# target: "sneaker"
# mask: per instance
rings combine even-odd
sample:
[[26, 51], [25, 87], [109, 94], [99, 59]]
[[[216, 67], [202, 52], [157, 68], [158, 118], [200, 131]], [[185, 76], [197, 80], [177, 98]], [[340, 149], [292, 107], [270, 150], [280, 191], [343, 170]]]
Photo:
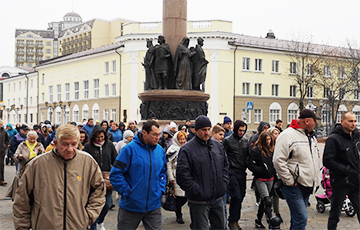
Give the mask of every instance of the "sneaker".
[[177, 219], [176, 217], [176, 222], [180, 224], [184, 224], [185, 223], [182, 217], [178, 217]]
[[103, 223], [97, 224], [97, 230], [106, 230], [104, 226], [104, 221]]
[[229, 229], [232, 230], [241, 230], [243, 229], [239, 226], [238, 222], [229, 222], [228, 225]]
[[255, 219], [255, 228], [260, 229], [265, 229], [265, 227], [261, 222], [261, 220]]
[[276, 216], [280, 218], [281, 222], [282, 224], [283, 222], [283, 220], [279, 212], [278, 214], [277, 212]]

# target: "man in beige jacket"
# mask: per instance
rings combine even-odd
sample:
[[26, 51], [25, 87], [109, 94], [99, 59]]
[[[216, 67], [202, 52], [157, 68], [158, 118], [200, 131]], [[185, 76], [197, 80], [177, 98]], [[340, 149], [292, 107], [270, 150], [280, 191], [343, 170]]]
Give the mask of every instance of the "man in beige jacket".
[[53, 150], [44, 154], [38, 156], [30, 161], [27, 165], [24, 173], [19, 182], [19, 186], [16, 192], [13, 208], [13, 216], [15, 229], [85, 229], [97, 219], [105, 203], [105, 187], [100, 168], [94, 159], [88, 154], [77, 149], [80, 139], [80, 134], [77, 128], [72, 125], [66, 124], [60, 126], [56, 132], [55, 146]]

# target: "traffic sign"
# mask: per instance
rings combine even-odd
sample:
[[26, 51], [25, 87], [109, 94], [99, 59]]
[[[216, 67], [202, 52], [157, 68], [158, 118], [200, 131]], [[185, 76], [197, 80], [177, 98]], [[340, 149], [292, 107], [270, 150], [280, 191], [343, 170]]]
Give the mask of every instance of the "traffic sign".
[[247, 106], [246, 104], [247, 110], [253, 110], [253, 102], [247, 102]]

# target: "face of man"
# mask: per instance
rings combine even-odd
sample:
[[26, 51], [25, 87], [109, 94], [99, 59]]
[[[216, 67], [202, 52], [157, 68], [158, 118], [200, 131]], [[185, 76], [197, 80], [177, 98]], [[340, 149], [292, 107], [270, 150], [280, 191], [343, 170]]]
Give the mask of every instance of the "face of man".
[[231, 127], [232, 123], [230, 122], [229, 122], [225, 124], [224, 123], [223, 128], [227, 131], [231, 129]]
[[78, 148], [79, 140], [79, 138], [77, 137], [72, 137], [74, 138], [67, 139], [63, 139], [59, 140], [55, 139], [54, 142], [55, 147], [60, 156], [64, 158], [65, 160], [69, 160], [73, 158], [75, 156], [77, 148]]
[[185, 125], [186, 123], [186, 126], [190, 126], [191, 122], [190, 121], [186, 121]]
[[191, 132], [194, 133], [195, 133], [195, 128], [190, 128]]
[[345, 119], [343, 120], [341, 120], [341, 124], [345, 132], [350, 134], [351, 133], [355, 130], [356, 126], [356, 121], [357, 123], [356, 117], [355, 115], [351, 113], [347, 113], [346, 115], [345, 113]]
[[195, 131], [197, 136], [202, 140], [205, 141], [209, 140], [211, 132], [211, 127], [203, 127], [205, 128], [201, 128]]
[[212, 137], [217, 140], [221, 143], [224, 138], [224, 136], [225, 132], [221, 131], [217, 133], [213, 132], [212, 135]]
[[93, 120], [89, 120], [88, 123], [90, 126], [93, 126], [94, 122]]
[[240, 138], [243, 137], [246, 131], [246, 126], [242, 126], [244, 127], [239, 127], [238, 131], [238, 135]]
[[160, 128], [157, 128], [157, 127], [153, 125], [151, 128], [151, 130], [148, 134], [146, 130], [144, 130], [142, 131], [143, 135], [143, 139], [145, 143], [146, 144], [153, 145], [157, 145], [158, 142], [160, 138], [161, 132]]
[[113, 124], [111, 127], [113, 131], [116, 131], [118, 127], [117, 126], [116, 124]]
[[20, 129], [21, 135], [22, 133], [25, 137], [29, 131], [30, 130], [24, 130]]
[[314, 129], [316, 125], [317, 121], [313, 118], [305, 118], [304, 120], [305, 124], [305, 128], [308, 132], [312, 132]]
[[275, 125], [279, 128], [283, 127], [282, 126], [282, 122], [279, 122], [279, 123]]

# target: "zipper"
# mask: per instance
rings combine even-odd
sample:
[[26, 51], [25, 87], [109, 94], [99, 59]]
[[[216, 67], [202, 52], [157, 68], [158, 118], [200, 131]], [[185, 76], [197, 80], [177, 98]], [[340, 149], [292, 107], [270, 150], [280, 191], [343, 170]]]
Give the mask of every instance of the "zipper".
[[150, 163], [149, 178], [148, 191], [147, 195], [146, 206], [145, 213], [147, 213], [148, 205], [149, 196], [150, 190], [151, 174], [152, 170], [152, 165], [151, 152], [151, 148], [149, 148], [149, 155]]
[[100, 146], [100, 164], [101, 168], [100, 166], [101, 170], [102, 172], [103, 170], [103, 166], [102, 153], [102, 146]]
[[63, 216], [63, 230], [66, 230], [66, 212], [67, 204], [66, 206], [67, 200], [67, 175], [66, 171], [67, 167], [67, 163], [68, 162], [64, 161], [64, 199]]

